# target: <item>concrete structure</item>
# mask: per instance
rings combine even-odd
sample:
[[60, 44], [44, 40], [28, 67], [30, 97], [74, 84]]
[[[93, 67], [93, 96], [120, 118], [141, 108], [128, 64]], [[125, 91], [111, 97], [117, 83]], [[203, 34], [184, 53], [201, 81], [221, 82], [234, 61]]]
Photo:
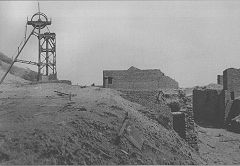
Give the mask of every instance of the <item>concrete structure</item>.
[[217, 75], [217, 84], [223, 85], [223, 75]]
[[145, 70], [141, 70], [132, 66], [127, 70], [104, 70], [103, 73], [103, 87], [108, 88], [118, 89], [135, 90], [155, 90], [161, 88], [178, 88], [178, 82], [177, 82], [173, 79], [169, 77], [164, 75], [159, 69]]

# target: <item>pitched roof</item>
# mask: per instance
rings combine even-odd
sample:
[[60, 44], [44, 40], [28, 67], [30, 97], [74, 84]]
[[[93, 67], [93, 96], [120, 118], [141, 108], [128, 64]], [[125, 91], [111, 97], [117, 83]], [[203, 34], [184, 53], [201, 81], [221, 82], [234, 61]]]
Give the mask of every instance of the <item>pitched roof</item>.
[[132, 66], [128, 69], [128, 71], [132, 71], [141, 70], [137, 68], [133, 66]]

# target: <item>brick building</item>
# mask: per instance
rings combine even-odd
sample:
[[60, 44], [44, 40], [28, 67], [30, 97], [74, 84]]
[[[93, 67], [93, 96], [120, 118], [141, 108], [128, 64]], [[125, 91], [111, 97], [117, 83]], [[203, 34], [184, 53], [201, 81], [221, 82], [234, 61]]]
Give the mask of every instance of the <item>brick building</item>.
[[173, 79], [169, 77], [164, 75], [159, 69], [143, 70], [141, 70], [132, 66], [127, 70], [104, 70], [103, 73], [103, 87], [108, 88], [118, 89], [139, 90], [155, 90], [161, 88], [178, 88], [178, 82], [177, 82]]

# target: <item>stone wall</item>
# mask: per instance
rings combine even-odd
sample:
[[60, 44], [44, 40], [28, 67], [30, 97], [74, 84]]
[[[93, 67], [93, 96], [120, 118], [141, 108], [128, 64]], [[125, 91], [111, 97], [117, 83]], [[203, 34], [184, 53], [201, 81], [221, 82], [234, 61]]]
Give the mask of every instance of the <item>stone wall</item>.
[[173, 128], [179, 135], [181, 137], [184, 139], [186, 139], [186, 127], [185, 114], [182, 112], [172, 112], [173, 118]]
[[193, 107], [194, 117], [195, 121], [199, 123], [203, 123], [216, 126], [217, 127], [227, 127], [230, 123], [232, 119], [240, 114], [240, 99], [236, 99], [232, 100], [231, 96], [231, 92], [227, 90], [202, 89], [194, 89], [193, 92]]
[[219, 75], [218, 76], [218, 84], [222, 84], [223, 82], [223, 90], [201, 88], [193, 90], [193, 107], [194, 117], [195, 121], [199, 122], [203, 122], [208, 124], [215, 125], [219, 127], [228, 127], [231, 122], [231, 120], [240, 114], [240, 69], [230, 68], [227, 69], [223, 71], [223, 76]]
[[158, 91], [139, 91], [125, 90], [121, 90], [122, 93], [121, 96], [129, 101], [137, 103], [149, 109], [148, 111], [141, 110], [137, 110], [142, 113], [149, 118], [156, 121], [166, 128], [168, 129], [172, 129], [173, 127], [173, 119], [170, 108], [163, 102], [158, 100]]
[[[110, 88], [122, 90], [148, 90], [152, 91], [161, 88], [178, 88], [178, 84], [176, 81], [169, 77], [164, 75], [161, 71], [156, 69], [152, 70], [144, 70], [136, 69], [134, 70], [107, 70], [103, 71], [103, 87], [108, 88]], [[109, 78], [111, 79], [111, 83], [110, 84], [108, 80]]]
[[191, 107], [187, 107], [185, 110], [181, 110], [181, 112], [173, 112], [173, 128], [179, 135], [181, 137], [186, 140], [187, 143], [193, 148], [197, 151], [199, 150], [198, 143], [198, 137], [197, 133], [195, 129], [195, 125], [193, 115], [193, 111]]
[[207, 89], [194, 89], [193, 92], [193, 109], [194, 117], [195, 121], [200, 122], [205, 122], [205, 123], [219, 126], [223, 126], [224, 122], [225, 110], [225, 104], [226, 98], [225, 100], [226, 94], [225, 96], [225, 91], [221, 90]]
[[225, 90], [223, 90], [224, 92], [224, 100], [225, 110], [224, 115], [225, 113], [224, 118], [224, 125], [227, 126], [228, 124], [227, 123], [227, 119], [230, 111], [232, 107], [233, 101], [231, 98], [231, 93], [229, 91]]
[[240, 96], [240, 69], [229, 68], [229, 69], [224, 70], [223, 73], [223, 88], [224, 90], [228, 90], [228, 91], [233, 94], [231, 95], [234, 96], [236, 98]]
[[193, 113], [192, 107], [187, 107], [183, 109], [185, 110], [181, 110], [180, 115], [181, 116], [173, 115], [177, 113], [171, 113], [171, 109], [167, 106], [165, 102], [161, 100], [159, 100], [159, 91], [133, 91], [121, 90], [122, 93], [121, 96], [129, 101], [137, 103], [149, 109], [148, 111], [141, 110], [137, 110], [142, 113], [149, 118], [155, 121], [156, 121], [168, 129], [173, 129], [184, 139], [185, 139], [188, 144], [197, 151], [198, 151], [198, 140], [197, 133], [195, 130], [194, 122]]
[[195, 129], [195, 124], [194, 115], [192, 107], [188, 107], [183, 111], [185, 114], [185, 122], [186, 130], [185, 128], [186, 132], [186, 137], [185, 139], [188, 144], [197, 151], [199, 150], [198, 143], [198, 135], [196, 130]]
[[217, 75], [217, 84], [223, 85], [223, 75]]

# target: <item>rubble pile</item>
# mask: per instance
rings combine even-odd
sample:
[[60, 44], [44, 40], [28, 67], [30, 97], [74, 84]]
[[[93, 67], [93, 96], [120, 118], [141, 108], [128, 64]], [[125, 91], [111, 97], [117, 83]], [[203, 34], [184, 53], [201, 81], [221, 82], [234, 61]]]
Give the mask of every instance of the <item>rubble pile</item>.
[[[187, 98], [185, 94], [182, 90], [175, 90], [165, 89], [167, 90], [145, 91], [120, 91], [122, 92], [121, 96], [126, 99], [130, 101], [135, 102], [148, 108], [148, 112], [144, 112], [140, 110], [138, 111], [161, 124], [169, 129], [173, 129], [184, 139], [185, 139], [188, 144], [198, 152], [198, 140], [197, 133], [195, 130], [195, 126], [192, 107], [191, 100], [188, 96]], [[179, 114], [184, 113], [184, 119], [181, 118]], [[165, 118], [156, 118], [160, 116]], [[182, 123], [184, 127], [182, 129], [181, 125]], [[167, 118], [170, 120], [162, 120]], [[173, 119], [175, 119], [175, 123], [174, 124]]]
[[140, 112], [151, 119], [156, 121], [168, 129], [172, 129], [173, 124], [173, 120], [170, 108], [169, 108], [159, 95], [159, 91], [137, 91], [125, 90], [121, 90], [122, 93], [120, 95], [124, 98], [132, 102], [134, 102], [144, 106], [147, 111], [137, 110]]
[[[30, 81], [36, 81], [37, 79], [37, 72], [31, 70], [27, 68], [28, 69], [23, 68], [13, 65], [10, 71], [9, 72], [10, 74], [22, 79]], [[4, 54], [0, 52], [0, 68], [3, 73], [6, 72], [12, 62], [12, 59], [7, 56]]]
[[186, 107], [188, 108], [184, 111], [186, 118], [186, 137], [185, 139], [189, 145], [197, 151], [199, 150], [198, 145], [198, 136], [197, 132], [195, 128], [196, 128], [194, 120], [193, 112], [192, 107]]

